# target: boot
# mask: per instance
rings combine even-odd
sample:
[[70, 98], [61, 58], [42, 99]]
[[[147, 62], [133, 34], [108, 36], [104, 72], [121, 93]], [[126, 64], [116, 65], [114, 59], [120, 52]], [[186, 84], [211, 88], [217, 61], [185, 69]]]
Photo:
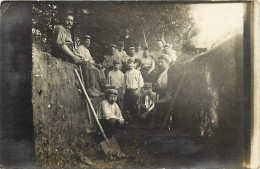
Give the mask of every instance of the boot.
[[90, 95], [89, 96], [93, 97], [97, 97], [101, 96], [92, 89], [90, 88], [86, 90], [88, 91], [86, 92]]

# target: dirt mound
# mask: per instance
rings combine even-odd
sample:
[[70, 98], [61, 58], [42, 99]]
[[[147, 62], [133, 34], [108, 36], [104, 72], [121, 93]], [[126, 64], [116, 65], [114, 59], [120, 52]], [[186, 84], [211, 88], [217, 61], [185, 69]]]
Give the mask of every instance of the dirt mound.
[[220, 145], [222, 143], [222, 150], [227, 150], [233, 147], [235, 151], [240, 151], [243, 144], [243, 115], [244, 111], [243, 104], [243, 58], [244, 54], [243, 49], [243, 37], [242, 33], [226, 39], [206, 53], [199, 55], [193, 55], [187, 54], [170, 67], [168, 74], [169, 81], [168, 88], [172, 93], [173, 97], [184, 74], [184, 79], [174, 104], [174, 124], [180, 128], [185, 129], [194, 135], [203, 136], [216, 136], [214, 141], [218, 140]]
[[[78, 167], [78, 162], [75, 161], [80, 155], [85, 157], [92, 156], [98, 151], [97, 144], [88, 133], [96, 130], [95, 122], [90, 124], [86, 107], [86, 102], [79, 83], [73, 70], [78, 68], [75, 64], [64, 62], [51, 56], [51, 55], [45, 52], [41, 52], [36, 46], [33, 46], [33, 56], [32, 89], [33, 96], [32, 98], [34, 118], [36, 159], [39, 166], [66, 166], [67, 162], [71, 166]], [[98, 105], [100, 99], [93, 99], [94, 107]]]

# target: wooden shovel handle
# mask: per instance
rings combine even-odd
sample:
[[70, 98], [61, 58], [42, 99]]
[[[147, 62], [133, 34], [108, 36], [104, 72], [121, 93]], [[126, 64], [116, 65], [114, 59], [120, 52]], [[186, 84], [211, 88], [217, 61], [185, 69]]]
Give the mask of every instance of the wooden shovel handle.
[[105, 133], [104, 132], [104, 131], [100, 123], [94, 108], [88, 95], [82, 82], [78, 73], [76, 69], [75, 68], [75, 72], [80, 83], [84, 93], [86, 97], [88, 103], [92, 111], [97, 123], [100, 130], [102, 134], [106, 141], [108, 139]]

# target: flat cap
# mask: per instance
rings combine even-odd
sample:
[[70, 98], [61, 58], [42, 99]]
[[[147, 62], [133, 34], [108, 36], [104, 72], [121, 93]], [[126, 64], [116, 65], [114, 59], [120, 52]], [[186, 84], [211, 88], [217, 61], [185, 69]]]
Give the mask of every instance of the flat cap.
[[116, 48], [116, 45], [115, 44], [111, 44], [110, 47], [112, 47]]
[[144, 47], [145, 48], [142, 50], [146, 51], [144, 50], [149, 50], [149, 48], [148, 47]]
[[127, 60], [127, 63], [133, 63], [134, 61], [134, 59], [130, 58]]
[[135, 50], [135, 47], [129, 47], [129, 50]]
[[90, 39], [91, 39], [90, 35], [83, 35], [82, 38], [83, 40]]
[[118, 95], [118, 91], [115, 89], [107, 89], [106, 92], [106, 94], [113, 94]]
[[168, 62], [172, 61], [171, 60], [169, 55], [163, 54], [157, 59], [163, 59], [167, 61]]
[[173, 46], [168, 43], [167, 43], [163, 46], [166, 47], [173, 48], [171, 47]]
[[104, 88], [105, 90], [110, 89], [116, 89], [116, 87], [111, 85], [105, 85]]
[[144, 88], [152, 88], [152, 83], [144, 83], [143, 89]]
[[113, 60], [113, 64], [120, 64], [119, 60]]

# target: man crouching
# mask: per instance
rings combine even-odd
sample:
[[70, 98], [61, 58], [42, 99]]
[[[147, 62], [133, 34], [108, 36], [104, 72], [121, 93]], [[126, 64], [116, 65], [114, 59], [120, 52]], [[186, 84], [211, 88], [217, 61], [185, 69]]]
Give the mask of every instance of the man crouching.
[[101, 124], [103, 127], [108, 137], [111, 137], [118, 129], [122, 128], [123, 124], [124, 124], [124, 120], [122, 116], [121, 111], [119, 107], [116, 102], [117, 100], [118, 91], [115, 89], [108, 89], [106, 92], [106, 99], [100, 103], [99, 110], [98, 108], [97, 114]]

